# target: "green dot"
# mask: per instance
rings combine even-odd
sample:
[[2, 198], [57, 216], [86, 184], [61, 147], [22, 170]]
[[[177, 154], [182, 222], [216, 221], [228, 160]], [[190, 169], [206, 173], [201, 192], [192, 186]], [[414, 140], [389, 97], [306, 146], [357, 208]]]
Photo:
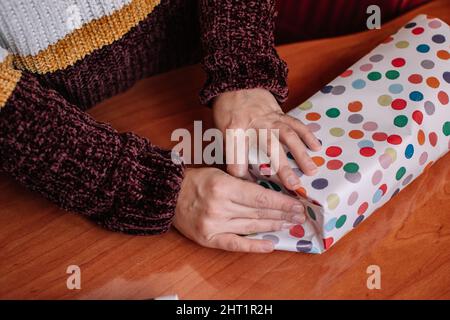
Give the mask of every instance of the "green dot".
[[398, 181], [405, 175], [406, 171], [405, 167], [401, 167], [401, 169], [400, 167], [396, 174], [396, 178]]
[[335, 127], [336, 128], [331, 128], [329, 131], [332, 136], [337, 137], [341, 137], [345, 134], [345, 130], [341, 128]]
[[388, 95], [381, 95], [378, 99], [378, 103], [382, 106], [390, 106], [392, 102], [392, 97]]
[[340, 114], [340, 113], [339, 109], [335, 108], [331, 108], [326, 111], [326, 115], [331, 118], [337, 118]]
[[395, 80], [395, 79], [399, 78], [400, 74], [398, 71], [394, 70], [390, 70], [386, 72], [386, 77], [391, 80]]
[[445, 136], [449, 136], [450, 134], [450, 121], [449, 123], [448, 121], [444, 123], [443, 128], [443, 132]]
[[400, 41], [396, 43], [396, 47], [402, 49], [409, 47], [409, 42], [407, 41]]
[[368, 79], [372, 81], [376, 81], [381, 79], [382, 76], [380, 72], [372, 72], [368, 74]]
[[342, 227], [345, 223], [347, 219], [347, 216], [345, 215], [341, 215], [343, 216], [340, 216], [338, 220], [336, 222], [336, 228], [338, 228], [338, 229]]
[[345, 172], [350, 173], [354, 173], [358, 172], [359, 168], [359, 165], [355, 163], [351, 162], [349, 163], [347, 163], [343, 168]]
[[407, 117], [403, 115], [400, 115], [394, 118], [394, 125], [398, 127], [404, 127], [406, 126], [408, 122], [408, 118]]
[[273, 190], [279, 192], [283, 191], [282, 190], [281, 188], [278, 184], [271, 182], [273, 181], [268, 181], [268, 182]]
[[301, 110], [308, 110], [312, 108], [313, 106], [311, 102], [309, 101], [307, 101], [303, 103], [298, 107]]
[[308, 213], [311, 218], [311, 219], [316, 220], [316, 216], [314, 211], [313, 210], [313, 209], [308, 206], [307, 209]]

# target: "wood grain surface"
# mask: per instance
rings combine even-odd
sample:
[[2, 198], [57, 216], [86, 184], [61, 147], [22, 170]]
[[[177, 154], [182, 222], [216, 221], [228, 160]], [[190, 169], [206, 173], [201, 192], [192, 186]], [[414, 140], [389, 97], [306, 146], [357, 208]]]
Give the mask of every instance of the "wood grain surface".
[[[352, 298], [361, 299], [450, 298], [450, 154], [448, 154], [355, 230], [340, 241], [328, 252], [322, 255], [310, 255], [278, 251], [268, 255], [231, 253], [199, 247], [173, 230], [163, 236], [147, 237], [136, 237], [105, 231], [80, 216], [62, 211], [36, 194], [26, 190], [6, 176], [0, 176], [0, 298], [51, 299], [145, 299], [168, 294], [178, 294], [181, 299], [247, 299]], [[197, 65], [141, 81], [129, 91], [94, 108], [89, 112], [97, 119], [112, 123], [119, 131], [134, 131], [165, 147], [170, 147], [170, 133], [177, 127], [193, 128], [193, 120], [203, 120], [205, 128], [212, 126], [210, 110], [198, 104], [197, 93], [203, 81], [202, 71]], [[280, 46], [279, 51], [290, 67], [290, 97], [284, 108], [289, 110], [313, 94], [417, 14], [424, 13], [439, 17], [450, 24], [450, 0], [439, 0], [415, 10], [385, 25], [382, 29], [336, 38]], [[77, 264], [81, 269], [81, 290], [67, 290], [66, 285], [66, 267]], [[379, 265], [382, 273], [381, 290], [369, 290], [366, 285], [367, 275], [366, 270], [369, 265]]]

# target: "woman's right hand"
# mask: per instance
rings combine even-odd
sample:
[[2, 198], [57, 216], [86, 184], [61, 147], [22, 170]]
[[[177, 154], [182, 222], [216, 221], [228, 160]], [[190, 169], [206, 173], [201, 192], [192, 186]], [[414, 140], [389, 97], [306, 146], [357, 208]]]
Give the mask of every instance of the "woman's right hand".
[[178, 200], [173, 224], [177, 230], [190, 239], [206, 247], [216, 248], [229, 251], [248, 252], [270, 252], [274, 250], [273, 243], [269, 240], [261, 240], [251, 239], [239, 236], [262, 232], [278, 231], [284, 228], [289, 228], [296, 224], [304, 223], [306, 218], [304, 207], [300, 201], [275, 191], [269, 190], [257, 184], [235, 178], [218, 169], [212, 168], [202, 168], [200, 169], [187, 169], [184, 178]]

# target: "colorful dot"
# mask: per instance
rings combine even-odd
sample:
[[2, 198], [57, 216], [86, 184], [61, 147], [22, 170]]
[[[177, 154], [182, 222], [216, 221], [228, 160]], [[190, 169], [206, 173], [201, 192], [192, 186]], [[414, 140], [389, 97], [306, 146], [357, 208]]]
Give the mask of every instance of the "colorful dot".
[[331, 237], [328, 238], [324, 239], [323, 240], [324, 248], [325, 250], [329, 249], [332, 245], [334, 241], [335, 240]]
[[336, 128], [331, 128], [329, 131], [332, 136], [339, 137], [343, 136], [345, 133], [345, 132], [342, 128], [334, 127]]
[[363, 124], [363, 129], [367, 131], [374, 131], [378, 129], [378, 127], [377, 123], [370, 121], [367, 122]]
[[342, 166], [343, 165], [342, 161], [334, 159], [327, 162], [327, 168], [330, 170], [339, 170]]
[[361, 180], [361, 176], [362, 177], [360, 172], [355, 172], [357, 173], [345, 173], [344, 177], [345, 177], [346, 180], [352, 183], [357, 183]]
[[309, 131], [313, 133], [319, 131], [321, 128], [320, 124], [312, 122], [307, 125], [307, 127], [309, 130]]
[[348, 122], [354, 124], [358, 124], [362, 122], [363, 122], [364, 119], [362, 115], [358, 114], [353, 114], [348, 117]]
[[367, 202], [363, 202], [365, 203], [362, 203], [358, 209], [357, 213], [359, 214], [357, 215], [361, 215], [363, 214], [367, 211], [368, 207], [368, 203]]
[[432, 101], [427, 101], [426, 103], [425, 101], [424, 107], [427, 114], [428, 115], [433, 115], [435, 111], [435, 106]]
[[402, 179], [406, 172], [406, 171], [405, 167], [400, 167], [397, 172], [396, 175], [396, 180], [398, 180], [398, 181]]
[[438, 141], [438, 137], [436, 133], [435, 132], [431, 132], [430, 134], [429, 132], [429, 140], [430, 144], [434, 147], [436, 146]]
[[298, 252], [307, 253], [311, 252], [313, 248], [312, 242], [308, 240], [299, 240], [296, 245], [296, 248]]
[[321, 115], [320, 114], [315, 112], [311, 112], [306, 115], [306, 119], [310, 121], [316, 121], [320, 119], [321, 117]]
[[376, 141], [383, 142], [381, 141], [386, 141], [386, 140], [388, 136], [386, 133], [382, 132], [377, 132], [372, 135], [372, 139]]
[[388, 154], [391, 158], [393, 163], [394, 162], [395, 162], [397, 158], [397, 153], [395, 149], [391, 148], [386, 148], [385, 150], [385, 154]]
[[400, 49], [404, 49], [409, 47], [409, 42], [407, 41], [400, 41], [396, 43], [396, 47]]
[[358, 192], [355, 191], [351, 193], [348, 199], [347, 203], [350, 207], [351, 206], [358, 200]]
[[441, 23], [439, 20], [431, 20], [433, 21], [429, 22], [429, 24], [428, 24], [430, 28], [435, 29], [436, 29], [440, 28], [442, 24]]
[[361, 79], [359, 79], [355, 80], [352, 84], [352, 87], [355, 89], [361, 89], [365, 88], [366, 84], [366, 82], [365, 81]]
[[342, 154], [342, 149], [340, 147], [336, 146], [330, 146], [332, 147], [328, 147], [326, 151], [326, 155], [330, 157], [336, 157]]
[[331, 108], [326, 111], [326, 115], [331, 118], [337, 118], [340, 114], [340, 113], [339, 109], [335, 108]]
[[369, 80], [374, 81], [380, 80], [382, 76], [380, 72], [372, 72], [370, 73], [369, 73], [367, 77], [368, 77]]
[[373, 69], [373, 65], [369, 63], [370, 64], [365, 64], [360, 66], [360, 70], [364, 72], [367, 72]]
[[268, 234], [269, 235], [265, 235], [261, 238], [264, 240], [268, 240], [271, 241], [274, 245], [278, 244], [280, 240], [279, 239], [278, 237], [274, 235]]
[[437, 55], [437, 57], [443, 60], [448, 60], [450, 57], [450, 53], [448, 51], [444, 50], [439, 50], [436, 55]]
[[350, 173], [354, 173], [358, 172], [359, 168], [359, 166], [358, 164], [353, 162], [350, 162], [346, 164], [343, 169], [345, 170], [343, 171]]
[[374, 147], [374, 143], [372, 141], [368, 140], [363, 140], [359, 142], [358, 143], [358, 147], [361, 148], [368, 147], [372, 148]]
[[423, 77], [421, 75], [417, 74], [413, 74], [409, 76], [408, 81], [413, 84], [418, 84], [422, 83], [423, 79]]
[[331, 194], [327, 197], [327, 201], [328, 207], [331, 211], [332, 210], [336, 209], [340, 202], [340, 199], [338, 195], [336, 194]]
[[334, 86], [328, 85], [324, 86], [321, 90], [321, 92], [325, 94], [329, 94], [332, 91], [333, 87]]
[[421, 125], [423, 121], [423, 113], [421, 111], [417, 110], [413, 112], [412, 116], [413, 120], [418, 124]]
[[447, 93], [443, 91], [440, 91], [438, 94], [438, 98], [441, 104], [446, 105], [449, 103], [449, 97]]
[[364, 219], [364, 217], [365, 216], [362, 215], [358, 216], [358, 217], [353, 224], [353, 228], [356, 228]]
[[380, 54], [377, 54], [372, 56], [368, 59], [372, 62], [376, 63], [382, 61], [384, 58], [384, 56]]
[[341, 86], [337, 86], [332, 89], [331, 93], [334, 95], [342, 95], [346, 90], [345, 86], [339, 85]]
[[391, 80], [395, 80], [395, 79], [399, 78], [400, 74], [398, 71], [394, 70], [390, 70], [386, 72], [386, 77]]
[[415, 101], [415, 102], [422, 101], [424, 97], [422, 93], [418, 91], [415, 91], [411, 92], [409, 96], [410, 100]]
[[416, 27], [418, 28], [414, 28], [412, 31], [413, 34], [415, 35], [419, 35], [423, 33], [424, 32], [424, 28], [420, 27]]
[[342, 78], [346, 78], [352, 75], [353, 73], [353, 71], [349, 69], [350, 70], [347, 70], [340, 75]]
[[298, 238], [302, 238], [305, 234], [305, 232], [304, 228], [300, 225], [296, 225], [291, 228], [290, 228], [289, 232], [291, 236]]
[[373, 156], [376, 152], [376, 150], [374, 148], [370, 147], [365, 147], [360, 149], [360, 154], [365, 157], [369, 157]]
[[345, 223], [347, 219], [347, 216], [345, 215], [341, 215], [337, 220], [335, 225], [337, 229], [339, 229], [343, 226], [344, 226]]
[[443, 79], [448, 83], [450, 83], [450, 72], [447, 71], [443, 73]]
[[393, 94], [400, 94], [404, 89], [402, 85], [400, 84], [393, 84], [389, 86], [389, 92]]
[[396, 99], [392, 101], [391, 106], [394, 110], [402, 110], [406, 108], [407, 104], [407, 102], [405, 100], [401, 99]]
[[445, 136], [449, 136], [450, 134], [450, 122], [448, 121], [444, 123], [443, 128], [444, 129], [442, 129]]
[[419, 158], [419, 163], [420, 165], [424, 165], [428, 159], [428, 154], [427, 152], [423, 152]]
[[408, 121], [408, 117], [407, 117], [403, 115], [400, 115], [394, 118], [394, 125], [398, 127], [405, 127], [407, 125]]
[[303, 103], [298, 107], [301, 110], [308, 110], [312, 108], [313, 106], [313, 104], [309, 101], [307, 101]]
[[398, 135], [391, 135], [387, 138], [387, 142], [394, 145], [398, 145], [402, 143], [402, 138]]
[[413, 179], [413, 174], [408, 175], [404, 180], [403, 179], [402, 185], [405, 186], [409, 184]]
[[435, 63], [433, 61], [429, 60], [424, 60], [421, 62], [421, 66], [425, 69], [430, 70], [434, 68], [435, 67]]
[[416, 48], [418, 52], [423, 53], [428, 53], [430, 51], [430, 47], [429, 46], [425, 44], [420, 44], [422, 45], [417, 46], [417, 48]]
[[405, 59], [401, 58], [397, 58], [393, 59], [391, 63], [392, 63], [393, 66], [398, 68], [403, 67], [406, 63]]
[[320, 167], [325, 163], [325, 159], [319, 156], [315, 156], [311, 158], [312, 160], [316, 165], [316, 166]]
[[375, 203], [379, 202], [379, 201], [382, 197], [383, 195], [381, 190], [379, 188], [375, 193], [372, 199], [372, 203], [374, 203], [375, 205]]
[[314, 189], [321, 190], [325, 189], [328, 185], [328, 180], [324, 178], [318, 178], [320, 179], [315, 179], [311, 184]]
[[411, 159], [414, 154], [414, 146], [411, 144], [410, 144], [406, 147], [405, 152], [405, 156], [407, 159]]
[[387, 169], [393, 162], [392, 158], [389, 154], [385, 153], [379, 157], [379, 162], [383, 169]]
[[380, 170], [376, 170], [378, 171], [375, 171], [372, 177], [372, 183], [373, 185], [377, 185], [381, 182], [383, 175], [382, 171]]
[[439, 78], [438, 80], [436, 77], [430, 77], [428, 78], [427, 78], [426, 82], [429, 87], [434, 89], [439, 88], [440, 84]]
[[381, 95], [378, 99], [378, 103], [382, 106], [389, 106], [392, 102], [392, 97], [388, 95]]
[[439, 34], [432, 36], [432, 41], [438, 44], [444, 43], [446, 40], [445, 36], [440, 34]]
[[351, 137], [353, 139], [360, 139], [364, 137], [364, 133], [360, 130], [351, 130], [349, 133], [349, 137]]
[[425, 142], [425, 134], [423, 130], [421, 129], [419, 129], [417, 136], [417, 138], [419, 145], [423, 145]]
[[311, 207], [307, 206], [307, 210], [308, 214], [311, 218], [311, 219], [316, 220], [316, 215], [314, 211]]
[[362, 110], [362, 106], [363, 106], [361, 102], [359, 101], [353, 101], [348, 104], [348, 110], [351, 112], [358, 112]]

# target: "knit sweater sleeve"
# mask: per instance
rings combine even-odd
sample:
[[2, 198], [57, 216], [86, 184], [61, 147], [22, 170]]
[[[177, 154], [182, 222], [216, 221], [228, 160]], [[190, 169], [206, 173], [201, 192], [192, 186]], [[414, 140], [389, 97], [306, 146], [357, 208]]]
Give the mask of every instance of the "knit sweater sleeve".
[[159, 234], [167, 231], [171, 223], [183, 175], [183, 165], [174, 163], [170, 151], [163, 150], [153, 145], [143, 138], [131, 133], [119, 133], [110, 126], [96, 121], [86, 113], [67, 101], [57, 92], [46, 87], [32, 74], [15, 70], [12, 66], [10, 57], [0, 48], [0, 170], [7, 173], [28, 188], [37, 192], [64, 209], [82, 214], [108, 229], [133, 234]]
[[200, 94], [201, 101], [206, 104], [219, 94], [226, 91], [260, 87], [271, 91], [280, 103], [285, 101], [288, 95], [287, 82], [287, 66], [279, 57], [274, 47], [275, 0], [199, 0], [199, 4], [201, 28], [201, 36], [203, 52], [203, 59], [202, 63], [207, 75], [207, 80]]

